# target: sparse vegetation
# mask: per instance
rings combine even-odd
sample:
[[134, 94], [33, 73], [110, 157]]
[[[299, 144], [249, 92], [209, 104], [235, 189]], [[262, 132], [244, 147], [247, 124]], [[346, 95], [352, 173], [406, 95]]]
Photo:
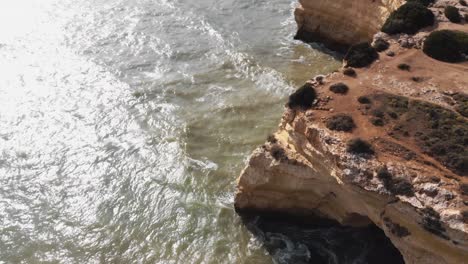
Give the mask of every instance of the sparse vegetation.
[[455, 109], [458, 112], [465, 117], [468, 117], [468, 94], [460, 93], [457, 94], [453, 96], [453, 98], [456, 102], [457, 103]]
[[361, 104], [371, 104], [371, 99], [370, 101], [369, 97], [365, 96], [361, 96], [359, 97], [358, 98], [358, 102]]
[[391, 14], [382, 27], [382, 31], [389, 34], [396, 34], [401, 33], [414, 34], [421, 29], [425, 27], [430, 26], [434, 24], [434, 13], [425, 6], [418, 1], [411, 1], [404, 4]]
[[316, 92], [312, 84], [307, 83], [304, 85], [296, 91], [291, 95], [290, 94], [289, 100], [287, 104], [288, 107], [292, 109], [296, 108], [307, 109], [311, 108], [315, 99], [316, 99]]
[[378, 94], [373, 96], [374, 105], [375, 109], [369, 109], [372, 114], [376, 109], [388, 114], [394, 113], [398, 116], [389, 135], [400, 140], [405, 138], [412, 139], [423, 152], [431, 156], [456, 173], [464, 176], [468, 175], [468, 122], [462, 117], [455, 112], [437, 105], [422, 101], [416, 100], [408, 100], [408, 98], [387, 94]]
[[468, 210], [465, 210], [461, 212], [462, 218], [462, 219], [465, 224], [468, 223]]
[[404, 227], [398, 224], [392, 222], [390, 218], [386, 217], [383, 218], [385, 224], [392, 234], [393, 234], [398, 237], [405, 237], [410, 235], [410, 233], [407, 228]]
[[384, 126], [385, 124], [384, 120], [381, 118], [371, 118], [371, 123], [375, 126]]
[[[389, 133], [393, 137], [400, 140], [403, 138], [413, 139], [422, 151], [438, 160], [450, 169], [460, 175], [468, 175], [468, 136], [468, 123], [461, 117], [454, 112], [439, 106], [424, 102], [415, 100], [410, 101], [404, 97], [386, 94], [377, 94], [372, 96], [373, 107], [368, 110], [371, 115], [370, 120], [375, 125], [387, 124], [389, 119], [382, 117], [382, 113], [392, 118], [396, 122]], [[381, 118], [382, 121], [375, 119], [376, 117]]]
[[351, 116], [343, 114], [338, 114], [329, 118], [326, 122], [326, 127], [331, 130], [348, 132], [353, 130], [356, 127], [354, 122]]
[[460, 184], [460, 190], [462, 195], [468, 195], [468, 183], [464, 183]]
[[443, 227], [440, 221], [440, 214], [436, 212], [433, 208], [429, 207], [427, 207], [422, 210], [422, 214], [423, 218], [422, 223], [423, 228], [432, 233], [436, 235], [445, 239], [448, 239], [447, 235], [444, 234], [446, 230]]
[[407, 0], [407, 2], [416, 2], [421, 4], [427, 7], [428, 6], [433, 3], [434, 3], [434, 0]]
[[373, 48], [371, 47], [369, 43], [361, 43], [356, 45], [355, 45], [350, 48], [345, 56], [344, 60], [346, 61], [347, 66], [359, 68], [365, 67], [369, 65], [377, 59], [378, 59], [378, 55], [377, 51]]
[[343, 74], [347, 76], [354, 77], [357, 75], [355, 70], [352, 68], [348, 67], [343, 70]]
[[408, 71], [410, 71], [411, 67], [410, 65], [403, 63], [397, 65], [398, 69]]
[[332, 85], [328, 88], [334, 93], [339, 94], [346, 94], [348, 92], [349, 88], [346, 84], [342, 83], [337, 83]]
[[390, 44], [386, 41], [383, 39], [377, 39], [373, 44], [373, 46], [377, 52], [381, 52], [387, 50], [390, 46]]
[[393, 194], [396, 195], [402, 195], [410, 197], [410, 196], [414, 196], [414, 191], [412, 186], [411, 183], [404, 179], [400, 178], [394, 178], [392, 174], [388, 171], [387, 167], [381, 167], [377, 172], [377, 176], [382, 182], [385, 188]]
[[461, 16], [459, 12], [458, 8], [448, 5], [450, 6], [446, 6], [444, 10], [444, 13], [447, 18], [450, 21], [454, 23], [460, 23], [461, 21]]
[[433, 32], [425, 39], [423, 50], [425, 54], [435, 59], [446, 62], [459, 62], [465, 60], [465, 55], [468, 54], [468, 34], [460, 31], [442, 30]]
[[277, 145], [273, 145], [270, 151], [270, 152], [273, 158], [278, 161], [287, 161], [288, 159], [288, 158], [283, 148]]
[[347, 144], [347, 151], [351, 153], [360, 154], [374, 154], [375, 152], [373, 149], [371, 144], [364, 140], [360, 138], [356, 138], [349, 140]]
[[270, 134], [269, 136], [268, 134], [267, 141], [273, 144], [276, 144], [277, 142], [277, 141], [276, 137], [272, 134]]

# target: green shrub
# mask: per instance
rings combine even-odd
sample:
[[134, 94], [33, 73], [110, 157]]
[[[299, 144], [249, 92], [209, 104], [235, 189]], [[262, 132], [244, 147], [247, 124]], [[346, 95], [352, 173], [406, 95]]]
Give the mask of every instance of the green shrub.
[[460, 31], [452, 31], [456, 40], [460, 45], [461, 50], [459, 51], [462, 53], [466, 55], [468, 55], [468, 33], [467, 33]]
[[458, 112], [465, 117], [468, 117], [468, 94], [460, 93], [457, 94], [453, 96], [453, 98], [456, 102], [457, 103], [455, 109]]
[[343, 70], [343, 74], [347, 76], [354, 77], [357, 75], [355, 70], [352, 68], [348, 67]]
[[410, 65], [403, 63], [401, 64], [400, 64], [396, 67], [398, 67], [398, 69], [402, 70], [409, 71], [411, 67], [410, 66]]
[[446, 62], [459, 62], [464, 60], [464, 54], [468, 54], [468, 34], [463, 32], [457, 31], [445, 30], [441, 30], [432, 32], [426, 39], [424, 43], [423, 50], [425, 54], [435, 59]]
[[371, 123], [375, 126], [384, 126], [385, 124], [384, 120], [381, 118], [371, 118]]
[[311, 108], [315, 99], [316, 99], [316, 92], [312, 84], [307, 83], [304, 85], [296, 91], [291, 95], [290, 94], [289, 100], [287, 104], [288, 107], [292, 109], [296, 108], [307, 109]]
[[328, 88], [334, 93], [341, 94], [346, 94], [348, 92], [349, 88], [346, 84], [342, 83], [337, 83], [332, 85]]
[[273, 144], [276, 144], [277, 142], [277, 141], [276, 137], [272, 134], [270, 134], [269, 136], [268, 134], [267, 141]]
[[414, 196], [414, 191], [413, 187], [410, 182], [404, 179], [400, 178], [394, 178], [392, 174], [388, 171], [387, 167], [381, 167], [377, 172], [377, 176], [382, 182], [385, 188], [393, 194], [395, 195]]
[[460, 23], [461, 21], [461, 16], [459, 12], [458, 8], [457, 8], [453, 6], [446, 6], [444, 10], [444, 13], [445, 15], [449, 20], [450, 21], [454, 23]]
[[288, 158], [284, 150], [284, 149], [277, 145], [275, 145], [271, 148], [270, 152], [273, 158], [278, 161], [287, 161], [288, 159]]
[[434, 23], [434, 15], [431, 10], [430, 10], [423, 5], [417, 2], [413, 1], [404, 4], [391, 14], [382, 27], [382, 31], [389, 34], [396, 34], [401, 33], [414, 34], [421, 29], [428, 26], [432, 26]]
[[355, 138], [350, 140], [349, 140], [347, 144], [347, 151], [351, 153], [360, 154], [371, 154], [371, 155], [375, 153], [371, 145], [371, 144], [364, 140], [359, 138]]
[[378, 39], [374, 42], [373, 46], [377, 52], [381, 52], [387, 50], [390, 46], [390, 44], [386, 41], [383, 39]]
[[369, 43], [362, 43], [351, 46], [350, 48], [345, 56], [344, 60], [346, 61], [347, 66], [359, 68], [368, 66], [369, 65], [377, 59], [378, 59], [378, 55], [377, 51], [373, 48], [371, 46]]
[[368, 98], [370, 97], [365, 96], [361, 96], [358, 98], [358, 102], [361, 104], [370, 104], [371, 102], [372, 101]]
[[326, 127], [331, 130], [348, 132], [353, 130], [355, 128], [355, 124], [351, 116], [343, 114], [337, 114], [337, 115], [330, 117], [326, 122]]
[[427, 7], [428, 6], [432, 3], [434, 3], [434, 0], [407, 0], [407, 2], [414, 2], [419, 3]]

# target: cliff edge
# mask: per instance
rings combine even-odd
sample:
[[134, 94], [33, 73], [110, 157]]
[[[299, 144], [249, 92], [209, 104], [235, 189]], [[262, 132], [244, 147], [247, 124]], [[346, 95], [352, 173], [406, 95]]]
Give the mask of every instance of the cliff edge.
[[[277, 132], [269, 137], [266, 143], [255, 150], [238, 180], [235, 206], [237, 210], [261, 210], [299, 214], [310, 213], [335, 220], [344, 225], [357, 226], [374, 224], [381, 228], [401, 253], [406, 263], [428, 263], [453, 264], [466, 263], [468, 257], [468, 62], [448, 63], [428, 57], [421, 48], [429, 33], [442, 29], [453, 29], [468, 33], [467, 21], [452, 24], [442, 14], [448, 2], [457, 5], [458, 1], [439, 1], [429, 7], [435, 16], [436, 23], [414, 35], [397, 34], [392, 36], [380, 33], [375, 36], [391, 11], [400, 5], [402, 1], [323, 1], [301, 0], [301, 5], [296, 12], [299, 30], [319, 27], [321, 33], [340, 43], [351, 44], [372, 38], [389, 45], [376, 54], [377, 60], [368, 66], [360, 69], [345, 68], [341, 71], [312, 79], [290, 97]], [[354, 13], [353, 24], [343, 23], [342, 13]], [[462, 14], [468, 12], [464, 6], [458, 6]], [[357, 30], [347, 34], [351, 27]]]
[[313, 40], [331, 44], [346, 45], [350, 45], [365, 41], [370, 41], [375, 33], [379, 31], [388, 16], [402, 4], [405, 0], [355, 0], [351, 1], [347, 0], [299, 0], [300, 4], [295, 10], [295, 16], [298, 27], [297, 39]]

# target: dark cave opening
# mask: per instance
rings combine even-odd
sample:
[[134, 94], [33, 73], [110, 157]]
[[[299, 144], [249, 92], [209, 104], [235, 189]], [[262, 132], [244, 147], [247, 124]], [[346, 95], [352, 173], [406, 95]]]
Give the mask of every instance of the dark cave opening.
[[260, 241], [276, 263], [284, 264], [372, 264], [376, 263], [383, 264], [404, 264], [403, 257], [382, 230], [373, 224], [360, 227], [343, 226], [335, 221], [308, 215], [300, 216], [274, 212], [241, 212], [241, 219], [249, 231]]

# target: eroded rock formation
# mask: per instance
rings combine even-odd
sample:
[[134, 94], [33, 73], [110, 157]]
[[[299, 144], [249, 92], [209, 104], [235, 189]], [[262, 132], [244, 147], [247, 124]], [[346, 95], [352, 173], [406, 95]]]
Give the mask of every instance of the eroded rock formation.
[[[467, 263], [468, 256], [468, 122], [465, 110], [468, 102], [468, 62], [452, 64], [437, 61], [427, 56], [419, 49], [402, 47], [402, 39], [387, 37], [390, 49], [379, 53], [379, 60], [367, 68], [355, 70], [355, 74], [337, 72], [308, 82], [307, 86], [314, 90], [316, 98], [312, 105], [291, 103], [286, 108], [278, 130], [264, 145], [255, 150], [239, 179], [235, 205], [238, 210], [262, 210], [293, 213], [310, 213], [336, 220], [344, 225], [360, 226], [372, 223], [381, 228], [403, 255], [406, 263], [429, 263], [452, 264]], [[388, 11], [400, 1], [384, 1], [389, 7], [384, 11], [364, 13], [352, 20], [359, 33], [331, 35], [335, 32], [348, 31], [348, 27], [338, 26], [338, 14], [349, 12], [364, 2], [371, 6], [383, 5], [380, 1], [304, 1], [297, 12], [299, 25], [312, 25], [335, 21], [325, 32], [339, 41], [354, 42], [369, 38], [368, 34], [377, 31]], [[337, 83], [344, 84], [348, 89], [340, 94], [329, 88]], [[439, 21], [437, 28], [451, 28], [447, 21]], [[456, 25], [456, 29], [468, 32], [468, 25]], [[350, 144], [356, 137], [363, 140], [356, 143]], [[360, 11], [369, 7], [360, 6]], [[415, 35], [414, 42], [420, 41]]]
[[350, 45], [365, 41], [370, 41], [374, 34], [378, 32], [388, 16], [404, 2], [404, 0], [304, 0], [300, 0], [300, 6], [296, 8], [295, 15], [299, 30], [299, 38], [306, 38], [309, 36], [321, 41], [328, 41], [333, 43]]

